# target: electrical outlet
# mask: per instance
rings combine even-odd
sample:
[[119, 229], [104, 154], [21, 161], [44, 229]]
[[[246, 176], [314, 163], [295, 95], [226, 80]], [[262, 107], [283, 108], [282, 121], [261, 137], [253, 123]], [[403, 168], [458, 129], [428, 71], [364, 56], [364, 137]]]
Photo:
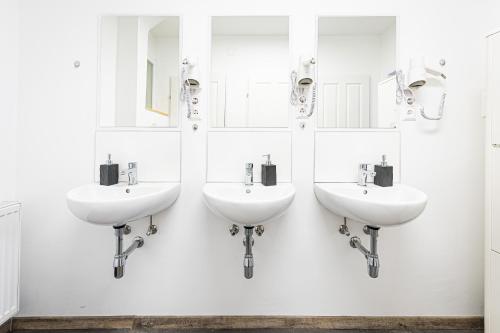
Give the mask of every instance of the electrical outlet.
[[404, 121], [416, 121], [416, 113], [418, 106], [414, 105], [412, 106], [405, 104], [401, 106], [401, 120]]
[[193, 107], [192, 111], [191, 116], [189, 119], [193, 121], [201, 120], [199, 112], [199, 109], [197, 107]]

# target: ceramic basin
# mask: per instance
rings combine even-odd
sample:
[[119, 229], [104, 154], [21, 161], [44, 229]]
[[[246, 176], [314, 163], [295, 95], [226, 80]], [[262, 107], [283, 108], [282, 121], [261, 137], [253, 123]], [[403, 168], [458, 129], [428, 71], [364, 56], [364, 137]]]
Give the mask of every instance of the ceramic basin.
[[427, 195], [421, 191], [410, 186], [400, 184], [396, 184], [391, 187], [381, 187], [371, 184], [365, 187], [352, 183], [315, 183], [314, 190], [317, 198], [322, 205], [332, 212], [342, 217], [346, 217], [353, 220], [364, 224], [378, 227], [403, 224], [412, 220], [419, 216], [425, 208], [427, 201]]
[[153, 215], [167, 208], [173, 204], [177, 198], [180, 192], [180, 183], [142, 183], [135, 185], [129, 185], [120, 183], [112, 186], [103, 186], [96, 184], [83, 185], [72, 190], [67, 193], [67, 204], [69, 209], [75, 216], [84, 221], [95, 224], [102, 225], [123, 225], [130, 221], [138, 219], [149, 215]]
[[251, 186], [247, 186], [239, 183], [207, 183], [203, 189], [204, 197], [207, 205], [212, 211], [233, 223], [245, 225], [258, 225], [267, 223], [284, 212], [289, 207], [293, 200], [295, 195], [295, 190], [293, 185], [289, 183], [280, 183], [275, 186], [264, 186], [260, 184], [255, 184]]

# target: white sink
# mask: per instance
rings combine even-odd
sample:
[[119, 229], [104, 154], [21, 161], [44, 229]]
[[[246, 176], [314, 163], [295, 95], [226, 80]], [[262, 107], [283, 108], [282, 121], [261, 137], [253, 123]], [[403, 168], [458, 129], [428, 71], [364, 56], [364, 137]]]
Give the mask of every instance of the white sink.
[[90, 223], [101, 225], [123, 225], [130, 221], [143, 217], [155, 214], [167, 208], [173, 204], [177, 198], [180, 192], [180, 183], [142, 183], [130, 186], [126, 184], [119, 183], [111, 186], [103, 186], [96, 184], [83, 185], [72, 190], [67, 193], [67, 203], [68, 207], [73, 214], [80, 219]]
[[268, 222], [281, 214], [289, 207], [293, 200], [295, 195], [295, 190], [293, 185], [289, 183], [280, 183], [275, 186], [264, 186], [261, 184], [255, 184], [251, 186], [246, 186], [241, 183], [208, 183], [203, 187], [203, 192], [207, 205], [212, 211], [234, 223], [245, 225], [259, 225]]
[[378, 227], [402, 224], [411, 221], [420, 215], [426, 206], [427, 200], [427, 195], [421, 191], [410, 186], [400, 184], [396, 184], [391, 187], [381, 187], [371, 184], [365, 187], [357, 185], [356, 183], [314, 183], [314, 190], [317, 198], [321, 204], [334, 213], [342, 217], [346, 217], [353, 220], [364, 224]]

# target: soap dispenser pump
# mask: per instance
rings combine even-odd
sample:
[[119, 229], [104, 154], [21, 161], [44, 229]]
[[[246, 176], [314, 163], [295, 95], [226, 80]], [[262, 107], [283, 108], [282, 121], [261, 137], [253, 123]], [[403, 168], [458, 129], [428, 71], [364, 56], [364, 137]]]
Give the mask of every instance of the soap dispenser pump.
[[387, 163], [386, 159], [386, 155], [382, 155], [382, 161], [379, 165], [375, 165], [375, 170], [374, 170], [376, 173], [374, 179], [374, 184], [383, 187], [388, 187], [393, 186], [393, 166], [389, 166]]
[[261, 181], [262, 185], [267, 186], [273, 186], [277, 184], [277, 182], [276, 165], [272, 164], [271, 161], [271, 156], [270, 154], [267, 154], [262, 156], [267, 158], [267, 159], [265, 163], [261, 165]]
[[108, 154], [108, 158], [105, 164], [100, 165], [100, 185], [108, 186], [113, 185], [118, 183], [119, 175], [119, 168], [118, 164], [114, 164], [111, 159], [111, 154]]

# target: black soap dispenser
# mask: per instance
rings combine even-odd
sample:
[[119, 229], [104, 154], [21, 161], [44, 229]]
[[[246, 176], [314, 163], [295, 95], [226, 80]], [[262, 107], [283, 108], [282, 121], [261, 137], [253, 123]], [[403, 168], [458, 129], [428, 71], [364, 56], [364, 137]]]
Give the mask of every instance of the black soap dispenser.
[[113, 185], [118, 183], [119, 175], [119, 168], [118, 164], [113, 164], [111, 160], [111, 154], [108, 154], [108, 159], [105, 164], [100, 165], [100, 185], [108, 186]]
[[267, 186], [273, 186], [277, 184], [277, 182], [276, 165], [272, 164], [271, 161], [271, 154], [267, 154], [262, 156], [267, 157], [267, 159], [265, 163], [261, 165], [261, 181], [262, 185]]
[[383, 187], [388, 187], [393, 186], [393, 166], [391, 166], [387, 165], [386, 156], [387, 155], [382, 155], [382, 161], [380, 165], [375, 165], [375, 170], [374, 170], [376, 173], [374, 179], [374, 184]]

